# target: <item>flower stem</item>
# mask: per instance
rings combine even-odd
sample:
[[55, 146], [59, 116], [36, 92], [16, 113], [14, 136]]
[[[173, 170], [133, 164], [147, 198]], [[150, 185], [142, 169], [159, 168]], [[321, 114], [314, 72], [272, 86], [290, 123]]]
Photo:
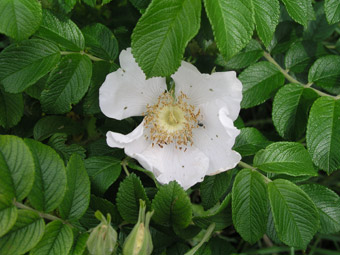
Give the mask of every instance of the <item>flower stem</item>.
[[130, 174], [127, 168], [128, 162], [129, 157], [128, 157], [124, 159], [121, 163], [122, 166], [124, 171], [128, 177]]
[[311, 83], [304, 84], [300, 82], [290, 75], [289, 76], [288, 70], [284, 70], [273, 58], [268, 52], [264, 52], [263, 56], [271, 63], [275, 65], [278, 69], [284, 76], [286, 79], [292, 83], [295, 83], [300, 85], [306, 88], [309, 88], [313, 90], [318, 94], [321, 96], [325, 96], [332, 97], [336, 99], [340, 99], [340, 95], [336, 96], [330, 95], [319, 90], [310, 86], [314, 85]]
[[71, 224], [58, 217], [51, 214], [44, 213], [34, 209], [19, 202], [15, 201], [14, 200], [14, 204], [17, 208], [22, 209], [23, 209], [35, 212], [39, 214], [39, 216], [45, 219], [53, 221], [54, 220], [58, 220], [65, 224], [70, 225], [68, 226], [74, 227]]
[[210, 224], [204, 236], [198, 245], [197, 245], [190, 250], [186, 253], [184, 254], [187, 255], [194, 255], [199, 248], [206, 242], [207, 242], [215, 228], [215, 223], [211, 223], [213, 224]]

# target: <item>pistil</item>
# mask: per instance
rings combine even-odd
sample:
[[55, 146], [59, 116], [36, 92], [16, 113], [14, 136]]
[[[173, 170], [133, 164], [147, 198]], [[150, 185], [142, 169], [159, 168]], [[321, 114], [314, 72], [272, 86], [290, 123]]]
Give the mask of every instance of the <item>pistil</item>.
[[145, 127], [149, 130], [150, 137], [146, 137], [147, 139], [151, 139], [153, 145], [158, 144], [162, 149], [164, 145], [175, 143], [175, 147], [181, 149], [188, 145], [192, 145], [192, 130], [198, 127], [198, 123], [200, 123], [201, 118], [199, 109], [197, 110], [195, 106], [187, 103], [188, 98], [183, 92], [175, 99], [169, 92], [165, 92], [160, 95], [156, 104], [151, 106], [147, 104], [147, 110], [144, 123]]

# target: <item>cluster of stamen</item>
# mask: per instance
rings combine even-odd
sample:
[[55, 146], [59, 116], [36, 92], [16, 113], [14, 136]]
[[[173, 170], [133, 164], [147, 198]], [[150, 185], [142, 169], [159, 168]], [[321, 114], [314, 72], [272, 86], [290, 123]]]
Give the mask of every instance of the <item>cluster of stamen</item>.
[[151, 139], [153, 147], [156, 143], [161, 149], [165, 145], [175, 143], [175, 147], [181, 150], [182, 149], [186, 150], [187, 144], [192, 145], [192, 130], [198, 127], [200, 116], [200, 109], [196, 110], [195, 106], [187, 103], [188, 98], [185, 94], [181, 92], [177, 99], [168, 92], [165, 92], [159, 96], [157, 103], [151, 106], [147, 104], [147, 109], [144, 120], [144, 125], [148, 130], [149, 137], [147, 134], [145, 139]]

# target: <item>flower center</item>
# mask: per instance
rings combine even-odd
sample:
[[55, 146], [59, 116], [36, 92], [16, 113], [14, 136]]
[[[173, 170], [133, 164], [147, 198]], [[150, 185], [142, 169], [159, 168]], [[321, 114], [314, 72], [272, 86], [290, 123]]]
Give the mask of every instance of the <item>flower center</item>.
[[191, 105], [186, 102], [188, 98], [183, 92], [175, 99], [169, 92], [165, 92], [160, 95], [156, 104], [151, 106], [147, 105], [147, 110], [144, 123], [145, 127], [149, 129], [150, 137], [146, 136], [146, 138], [152, 140], [152, 145], [157, 144], [162, 148], [165, 144], [175, 143], [176, 148], [182, 149], [182, 146], [192, 145], [192, 129], [197, 128], [198, 126], [200, 115], [200, 110], [196, 110], [195, 106]]

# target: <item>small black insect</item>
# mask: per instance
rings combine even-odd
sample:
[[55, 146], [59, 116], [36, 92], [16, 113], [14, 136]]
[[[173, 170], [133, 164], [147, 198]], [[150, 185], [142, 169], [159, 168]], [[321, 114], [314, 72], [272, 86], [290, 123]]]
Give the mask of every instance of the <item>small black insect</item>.
[[204, 126], [203, 123], [199, 122], [198, 121], [198, 126], [203, 127]]

